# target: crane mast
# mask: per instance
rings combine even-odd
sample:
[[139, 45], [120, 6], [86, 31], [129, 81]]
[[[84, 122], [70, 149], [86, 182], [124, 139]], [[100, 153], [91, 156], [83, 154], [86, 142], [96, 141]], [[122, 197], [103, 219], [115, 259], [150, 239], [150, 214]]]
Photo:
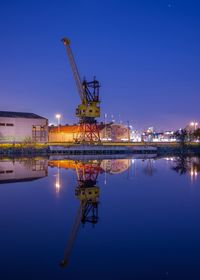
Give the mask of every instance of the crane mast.
[[82, 143], [84, 142], [92, 144], [95, 142], [100, 142], [99, 130], [97, 124], [96, 118], [100, 118], [100, 108], [99, 91], [100, 85], [94, 76], [93, 81], [89, 82], [86, 80], [81, 81], [79, 73], [74, 58], [70, 45], [70, 39], [64, 38], [60, 41], [62, 41], [66, 49], [67, 55], [69, 59], [70, 64], [73, 75], [78, 91], [82, 103], [78, 105], [76, 109], [76, 115], [79, 119], [79, 126], [78, 133], [76, 138], [76, 142]]

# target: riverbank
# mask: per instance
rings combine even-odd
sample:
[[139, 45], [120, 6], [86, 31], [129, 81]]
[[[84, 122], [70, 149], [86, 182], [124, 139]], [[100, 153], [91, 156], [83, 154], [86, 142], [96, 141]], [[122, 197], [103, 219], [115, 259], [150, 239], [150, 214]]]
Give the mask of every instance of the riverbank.
[[76, 145], [67, 143], [63, 144], [59, 143], [49, 144], [26, 145], [16, 144], [15, 145], [9, 144], [0, 144], [0, 156], [18, 155], [41, 156], [46, 156], [54, 154], [60, 154], [77, 155], [75, 154], [85, 155], [116, 154], [134, 154], [138, 153], [145, 154], [151, 154], [166, 155], [171, 154], [178, 155], [182, 154], [189, 155], [200, 155], [200, 143], [190, 143], [182, 146], [177, 143], [139, 143], [103, 143], [100, 145]]

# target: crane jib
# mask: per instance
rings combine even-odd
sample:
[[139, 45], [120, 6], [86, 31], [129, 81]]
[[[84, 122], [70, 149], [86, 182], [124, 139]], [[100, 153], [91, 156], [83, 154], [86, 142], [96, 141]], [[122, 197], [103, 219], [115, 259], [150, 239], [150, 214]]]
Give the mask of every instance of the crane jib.
[[[70, 64], [74, 78], [78, 91], [79, 95], [81, 99], [82, 102], [84, 98], [83, 88], [80, 77], [77, 66], [76, 65], [72, 51], [69, 44], [69, 41], [70, 40], [65, 39], [61, 40], [63, 41], [65, 46], [66, 46], [66, 49]], [[67, 40], [67, 44], [66, 41], [66, 40]]]

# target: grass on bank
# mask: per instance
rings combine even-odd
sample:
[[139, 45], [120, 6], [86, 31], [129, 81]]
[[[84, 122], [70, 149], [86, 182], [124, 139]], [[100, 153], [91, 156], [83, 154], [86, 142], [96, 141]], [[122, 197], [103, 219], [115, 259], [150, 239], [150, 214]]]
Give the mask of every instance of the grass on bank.
[[[63, 142], [58, 142], [52, 143], [48, 142], [43, 144], [39, 143], [0, 143], [0, 149], [20, 149], [24, 148], [37, 149], [41, 149], [48, 148], [48, 146], [65, 146], [67, 147], [76, 145], [78, 146], [83, 144], [78, 144], [73, 142], [69, 142], [61, 143]], [[179, 147], [181, 143], [173, 142], [100, 142], [102, 143], [95, 144], [93, 145], [112, 146], [145, 146], [164, 147]], [[193, 142], [189, 142], [185, 144], [185, 147], [189, 146], [196, 147], [200, 147], [200, 143]]]

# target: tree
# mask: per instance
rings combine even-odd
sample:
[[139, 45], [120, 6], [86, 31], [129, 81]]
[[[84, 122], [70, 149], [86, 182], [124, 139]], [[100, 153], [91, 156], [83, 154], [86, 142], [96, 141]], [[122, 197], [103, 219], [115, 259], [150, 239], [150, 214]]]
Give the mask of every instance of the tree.
[[200, 140], [200, 128], [199, 128], [195, 130], [192, 135], [194, 136], [192, 137], [196, 140]]
[[181, 145], [182, 146], [184, 146], [188, 139], [188, 133], [186, 129], [179, 129], [181, 130], [177, 130], [174, 134], [177, 140]]
[[186, 173], [188, 170], [188, 158], [184, 157], [186, 156], [181, 155], [180, 156], [176, 158], [173, 164], [172, 170], [173, 170], [180, 174], [181, 175], [186, 174]]

